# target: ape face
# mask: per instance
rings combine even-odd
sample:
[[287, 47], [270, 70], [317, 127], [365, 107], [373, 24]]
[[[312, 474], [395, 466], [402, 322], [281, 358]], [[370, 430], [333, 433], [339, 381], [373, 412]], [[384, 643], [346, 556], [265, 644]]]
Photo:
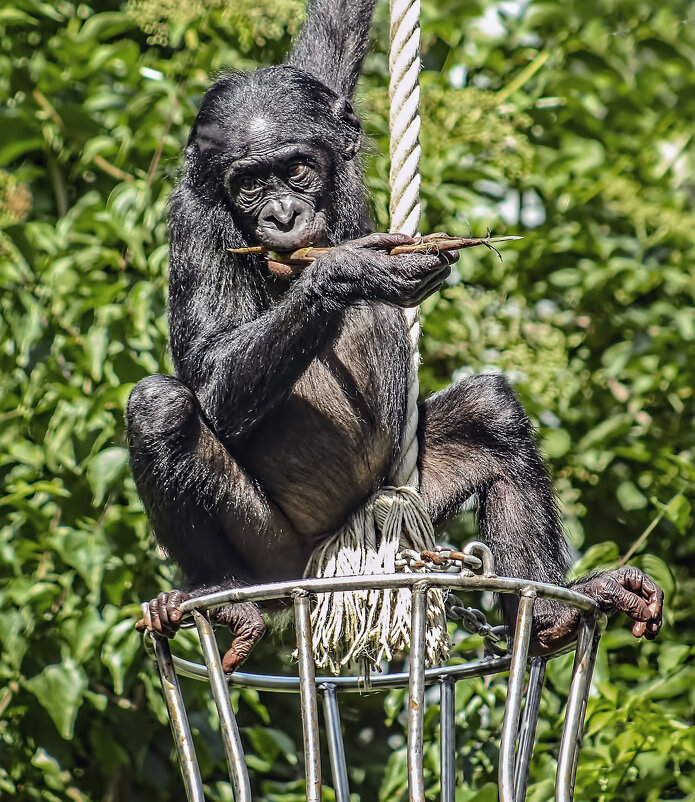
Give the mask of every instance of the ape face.
[[279, 148], [265, 146], [267, 123], [260, 118], [255, 124], [256, 133], [250, 136], [248, 156], [234, 161], [225, 175], [225, 188], [244, 228], [260, 244], [270, 249], [282, 252], [311, 245], [325, 245], [327, 225], [326, 206], [332, 171], [331, 157], [320, 146], [303, 143], [290, 143]]
[[352, 169], [353, 179], [348, 181], [347, 165], [359, 150], [361, 139], [360, 124], [349, 102], [307, 73], [285, 65], [248, 74], [234, 73], [217, 82], [206, 95], [189, 142], [188, 154], [190, 175], [202, 195], [222, 197], [231, 207], [238, 227], [249, 241], [281, 252], [311, 245], [327, 245], [327, 233], [335, 231], [340, 209], [346, 206], [344, 196], [354, 184], [359, 168]]

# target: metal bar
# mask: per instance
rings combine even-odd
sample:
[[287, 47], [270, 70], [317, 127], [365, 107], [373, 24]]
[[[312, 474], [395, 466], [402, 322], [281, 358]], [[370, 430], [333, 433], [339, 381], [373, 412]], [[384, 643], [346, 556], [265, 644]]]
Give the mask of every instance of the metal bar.
[[526, 700], [520, 729], [518, 750], [515, 768], [515, 798], [520, 801], [525, 799], [528, 779], [529, 768], [533, 750], [546, 668], [546, 659], [541, 657], [534, 657], [531, 662]]
[[526, 587], [522, 592], [519, 603], [512, 655], [512, 662], [509, 676], [504, 721], [501, 738], [499, 762], [499, 790], [500, 802], [516, 802], [514, 780], [515, 752], [521, 705], [532, 624], [532, 612], [536, 594], [534, 588]]
[[164, 695], [168, 710], [171, 728], [181, 767], [186, 795], [188, 802], [205, 802], [200, 772], [183, 699], [173, 663], [168, 640], [150, 633]]
[[324, 715], [326, 726], [328, 747], [336, 802], [350, 802], [350, 793], [340, 719], [336, 685], [332, 683], [327, 683], [321, 686], [324, 708]]
[[310, 613], [310, 602], [308, 592], [299, 589], [294, 595], [294, 603], [300, 689], [300, 700], [303, 731], [307, 802], [321, 802], [321, 774], [318, 717]]
[[[465, 679], [505, 672], [509, 669], [512, 657], [508, 655], [503, 657], [487, 658], [469, 663], [432, 668], [425, 671], [425, 682], [431, 685], [444, 675]], [[238, 687], [244, 687], [273, 692], [298, 692], [300, 685], [299, 676], [280, 676], [235, 672], [226, 677], [229, 684]], [[326, 684], [334, 684], [340, 692], [364, 692], [364, 684], [362, 676], [315, 676], [316, 686], [320, 689]], [[396, 672], [391, 674], [371, 674], [370, 679], [370, 690], [379, 690], [403, 687], [409, 683], [409, 672]], [[179, 674], [198, 680], [208, 681], [207, 666], [178, 657], [173, 657], [174, 664]]]
[[218, 647], [213, 628], [206, 616], [194, 610], [194, 617], [205, 662], [208, 668], [211, 688], [218, 711], [222, 740], [235, 802], [252, 802], [249, 778], [237, 723], [231, 704], [227, 682], [223, 671]]
[[577, 732], [577, 743], [574, 756], [571, 778], [571, 786], [570, 793], [573, 795], [581, 743], [583, 735], [583, 727], [591, 684], [594, 669], [600, 640], [602, 634], [597, 621], [597, 626], [594, 633], [587, 671], [588, 677], [588, 681], [587, 690], [583, 697], [582, 705]]
[[[394, 574], [335, 577], [268, 583], [216, 592], [184, 601], [180, 606], [182, 612], [190, 612], [194, 609], [216, 607], [235, 602], [246, 601], [259, 601], [277, 598], [290, 597], [298, 590], [315, 593], [362, 589], [397, 589], [412, 586], [421, 580], [421, 574], [394, 573]], [[599, 608], [593, 600], [575, 591], [546, 583], [492, 576], [442, 574], [427, 574], [428, 585], [432, 588], [446, 588], [481, 591], [487, 590], [504, 593], [520, 593], [526, 588], [534, 589], [538, 597], [551, 599], [569, 604], [585, 612], [597, 613]]]
[[423, 734], [425, 703], [424, 697], [425, 685], [425, 667], [426, 607], [428, 583], [421, 581], [413, 586], [411, 598], [411, 619], [410, 674], [407, 736], [409, 802], [425, 802], [423, 759]]
[[595, 656], [594, 639], [596, 620], [595, 616], [588, 616], [581, 619], [576, 648], [571, 684], [567, 702], [563, 732], [560, 745], [556, 783], [556, 802], [572, 802], [574, 787], [574, 774], [577, 756], [581, 740], [581, 734]]
[[455, 802], [455, 693], [456, 679], [451, 676], [445, 676], [440, 679], [440, 766], [441, 802]]

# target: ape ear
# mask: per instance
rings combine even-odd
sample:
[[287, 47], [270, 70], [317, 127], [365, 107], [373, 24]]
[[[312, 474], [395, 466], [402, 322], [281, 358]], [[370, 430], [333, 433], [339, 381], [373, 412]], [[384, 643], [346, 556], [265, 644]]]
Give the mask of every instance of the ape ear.
[[360, 122], [350, 102], [345, 98], [341, 97], [336, 99], [334, 106], [334, 112], [338, 120], [342, 125], [345, 131], [344, 147], [342, 152], [343, 158], [347, 161], [351, 160], [357, 153], [360, 149], [362, 140], [362, 131]]

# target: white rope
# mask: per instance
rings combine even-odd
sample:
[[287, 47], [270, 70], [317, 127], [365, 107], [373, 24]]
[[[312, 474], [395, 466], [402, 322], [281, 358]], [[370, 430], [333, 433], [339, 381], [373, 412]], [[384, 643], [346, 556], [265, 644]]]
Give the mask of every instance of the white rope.
[[[390, 230], [414, 236], [419, 233], [420, 210], [420, 155], [419, 76], [421, 65], [419, 53], [420, 37], [420, 0], [390, 0], [391, 25], [390, 32], [391, 43], [389, 60], [390, 74], [389, 94], [390, 100], [390, 192]], [[403, 310], [409, 327], [411, 355], [408, 388], [406, 420], [399, 459], [394, 471], [394, 481], [419, 491], [418, 450], [419, 345], [420, 327], [418, 308]], [[431, 665], [447, 655], [449, 646], [443, 594], [439, 591], [430, 591], [428, 595], [426, 656]], [[425, 549], [432, 550], [435, 546], [435, 534], [421, 499], [416, 497], [427, 521], [415, 536], [426, 543]], [[402, 618], [407, 621], [408, 630], [406, 643], [410, 645], [410, 593], [402, 602]]]
[[[390, 77], [389, 93], [390, 101], [390, 154], [391, 158], [390, 179], [390, 230], [414, 236], [418, 233], [420, 216], [420, 175], [419, 171], [420, 153], [419, 137], [420, 129], [419, 103], [420, 93], [418, 80], [421, 64], [419, 54], [420, 32], [420, 0], [391, 0], [391, 46], [389, 59]], [[410, 328], [411, 366], [409, 378], [406, 424], [401, 453], [394, 474], [394, 482], [419, 489], [417, 462], [418, 450], [417, 437], [419, 384], [418, 380], [419, 356], [418, 345], [420, 330], [418, 309], [405, 309], [405, 316]]]
[[[417, 424], [418, 420], [419, 316], [416, 308], [404, 310], [409, 329], [411, 351], [406, 418], [400, 455], [392, 476], [398, 487], [384, 487], [332, 537], [314, 551], [304, 575], [322, 577], [392, 573], [396, 571], [396, 554], [407, 548], [418, 552], [435, 549], [435, 532], [419, 493]], [[407, 589], [390, 591], [356, 591], [320, 594], [312, 613], [313, 648], [317, 666], [337, 672], [349, 661], [361, 662], [365, 671], [409, 647], [411, 595]], [[420, 215], [419, 75], [420, 0], [391, 0], [390, 109], [391, 144], [390, 201], [391, 231], [415, 236], [418, 232]], [[443, 597], [441, 591], [428, 592], [426, 658], [431, 666], [447, 656], [449, 646]]]

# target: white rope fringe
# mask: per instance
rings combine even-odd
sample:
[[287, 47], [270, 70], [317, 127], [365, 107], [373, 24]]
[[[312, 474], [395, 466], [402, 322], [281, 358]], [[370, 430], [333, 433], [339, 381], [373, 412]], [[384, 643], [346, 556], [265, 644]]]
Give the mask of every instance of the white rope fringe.
[[[434, 549], [435, 534], [426, 509], [418, 494], [410, 487], [384, 487], [372, 501], [353, 515], [349, 523], [314, 551], [305, 575], [326, 578], [339, 576], [388, 574], [409, 568], [396, 569], [397, 553], [408, 548], [418, 552]], [[360, 662], [365, 669], [378, 668], [382, 660], [390, 660], [395, 653], [404, 651], [410, 646], [411, 594], [409, 589], [389, 590], [372, 590], [320, 593], [312, 612], [313, 649], [316, 665], [336, 673], [349, 662]], [[442, 593], [431, 589], [428, 594], [426, 655], [429, 665], [435, 665], [448, 655], [448, 640]]]

